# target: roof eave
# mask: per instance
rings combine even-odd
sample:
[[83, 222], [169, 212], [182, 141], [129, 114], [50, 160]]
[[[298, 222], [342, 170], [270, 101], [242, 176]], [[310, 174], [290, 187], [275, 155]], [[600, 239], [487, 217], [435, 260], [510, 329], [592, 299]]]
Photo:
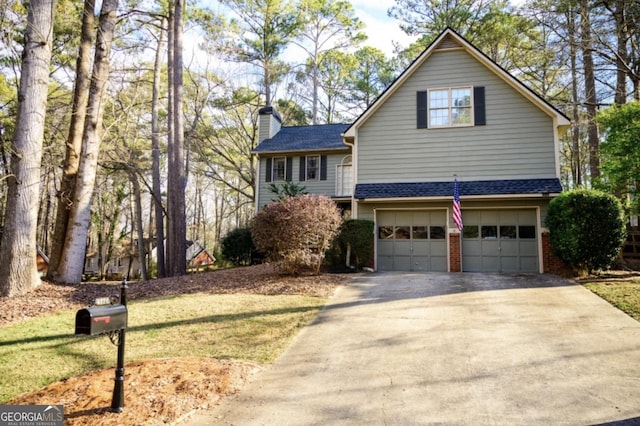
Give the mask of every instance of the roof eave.
[[301, 149], [291, 150], [262, 150], [258, 151], [254, 150], [250, 152], [255, 155], [270, 154], [285, 154], [289, 153], [298, 154], [302, 152], [306, 153], [309, 152], [329, 152], [334, 151], [338, 152], [345, 151], [349, 151], [350, 147], [346, 145], [342, 147], [326, 148]]
[[[461, 195], [460, 198], [461, 202], [466, 200], [471, 201], [475, 201], [505, 199], [536, 199], [553, 198], [561, 194], [559, 193], [541, 193], [503, 194], [470, 195]], [[428, 196], [406, 197], [363, 198], [355, 198], [359, 202], [401, 202], [405, 201], [418, 202], [429, 202], [452, 201], [452, 195], [450, 196]]]

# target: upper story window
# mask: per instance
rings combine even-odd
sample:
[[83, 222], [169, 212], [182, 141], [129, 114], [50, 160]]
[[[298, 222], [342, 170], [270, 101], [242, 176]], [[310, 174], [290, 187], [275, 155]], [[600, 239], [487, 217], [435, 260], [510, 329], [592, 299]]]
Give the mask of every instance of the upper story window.
[[313, 155], [311, 156], [306, 156], [306, 173], [305, 180], [309, 181], [310, 180], [320, 180], [320, 155]]
[[300, 156], [299, 179], [301, 182], [306, 181], [327, 181], [327, 155], [309, 155], [307, 156]]
[[487, 124], [485, 97], [485, 86], [462, 86], [461, 87], [435, 88], [417, 92], [416, 102], [417, 112], [417, 129], [462, 127], [469, 126], [483, 126]]
[[271, 173], [272, 181], [284, 181], [286, 176], [286, 157], [274, 157], [272, 163], [272, 169]]
[[432, 89], [428, 91], [429, 95], [428, 108], [428, 119], [429, 127], [442, 127], [469, 126], [473, 125], [473, 116], [472, 87], [461, 87], [456, 88]]

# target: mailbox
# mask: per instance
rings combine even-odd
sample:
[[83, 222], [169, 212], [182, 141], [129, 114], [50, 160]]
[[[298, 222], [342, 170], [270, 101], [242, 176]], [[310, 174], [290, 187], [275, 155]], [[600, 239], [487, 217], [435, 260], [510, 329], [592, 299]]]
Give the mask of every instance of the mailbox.
[[89, 308], [79, 310], [76, 314], [75, 335], [96, 335], [124, 329], [127, 327], [127, 307], [124, 305], [109, 305], [105, 306], [100, 306]]

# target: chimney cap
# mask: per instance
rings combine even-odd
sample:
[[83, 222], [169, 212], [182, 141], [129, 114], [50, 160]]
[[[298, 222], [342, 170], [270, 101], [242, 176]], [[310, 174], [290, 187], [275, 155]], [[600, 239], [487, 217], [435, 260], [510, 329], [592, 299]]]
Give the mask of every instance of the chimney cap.
[[262, 108], [258, 111], [259, 115], [273, 115], [281, 124], [282, 120], [282, 119], [280, 115], [276, 109], [272, 106], [267, 106]]

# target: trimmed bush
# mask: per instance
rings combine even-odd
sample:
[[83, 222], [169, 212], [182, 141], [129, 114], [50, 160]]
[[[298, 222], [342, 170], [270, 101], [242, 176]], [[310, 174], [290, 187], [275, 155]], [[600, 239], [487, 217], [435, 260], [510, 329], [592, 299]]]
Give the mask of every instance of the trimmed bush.
[[308, 269], [317, 274], [320, 270], [326, 252], [337, 233], [342, 222], [340, 212], [335, 203], [329, 197], [308, 194], [285, 198], [267, 205], [255, 216], [251, 229], [253, 240], [258, 250], [266, 256], [268, 260], [275, 262], [277, 267], [284, 273], [291, 274], [296, 274]]
[[257, 251], [253, 242], [250, 228], [236, 228], [228, 233], [221, 241], [221, 253], [223, 258], [231, 262], [236, 266], [245, 265], [251, 265], [256, 257]]
[[334, 240], [326, 257], [328, 267], [334, 271], [346, 271], [348, 265], [358, 270], [373, 263], [373, 236], [374, 222], [369, 220], [355, 219], [351, 219], [343, 222], [338, 235]]
[[596, 270], [609, 268], [618, 256], [620, 249], [626, 238], [625, 222], [623, 218], [623, 210], [619, 201], [613, 196], [602, 191], [581, 189], [564, 193], [552, 200], [549, 206], [545, 223], [550, 231], [550, 239], [554, 253], [580, 274], [589, 273]]

